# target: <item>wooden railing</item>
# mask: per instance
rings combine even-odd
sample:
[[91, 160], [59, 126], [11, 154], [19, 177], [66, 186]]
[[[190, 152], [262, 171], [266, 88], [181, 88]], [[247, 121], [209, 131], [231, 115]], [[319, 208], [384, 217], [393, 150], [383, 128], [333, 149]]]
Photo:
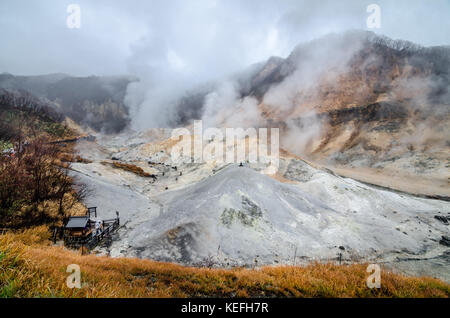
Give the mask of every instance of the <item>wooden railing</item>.
[[5, 234], [12, 229], [6, 228], [0, 228], [0, 235]]
[[64, 245], [70, 247], [78, 248], [83, 247], [87, 247], [90, 251], [107, 238], [111, 237], [114, 231], [118, 229], [120, 225], [120, 218], [105, 220], [103, 222], [103, 228], [101, 232], [97, 234], [94, 228], [91, 227], [92, 231], [88, 234], [84, 236], [76, 236], [64, 235]]
[[119, 228], [120, 224], [118, 217], [117, 219], [108, 220], [104, 220], [103, 223], [103, 227], [102, 231], [98, 234], [92, 232], [86, 243], [86, 246], [90, 249], [94, 248], [97, 245], [102, 242], [105, 238], [109, 238], [112, 234], [113, 232]]

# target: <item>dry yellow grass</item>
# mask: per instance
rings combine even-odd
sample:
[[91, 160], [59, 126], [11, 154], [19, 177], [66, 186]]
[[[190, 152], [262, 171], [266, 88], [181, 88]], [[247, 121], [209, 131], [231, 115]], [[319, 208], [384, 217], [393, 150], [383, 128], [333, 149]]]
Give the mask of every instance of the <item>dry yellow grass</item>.
[[92, 163], [92, 161], [84, 158], [78, 155], [74, 155], [73, 153], [67, 153], [63, 152], [58, 154], [58, 158], [60, 161], [61, 162], [67, 162], [86, 163]]
[[115, 161], [111, 162], [103, 161], [101, 163], [105, 165], [109, 164], [113, 167], [119, 169], [121, 169], [125, 171], [133, 173], [139, 176], [149, 178], [147, 177], [152, 177], [152, 175], [144, 171], [142, 168], [132, 164], [123, 163]]
[[[59, 247], [49, 246], [46, 226], [33, 229], [0, 235], [0, 296], [7, 297], [275, 297], [450, 297], [450, 286], [436, 279], [406, 277], [383, 271], [381, 289], [370, 289], [366, 287], [366, 265], [352, 265], [314, 264], [303, 267], [282, 266], [278, 267], [266, 267], [254, 270], [241, 268], [228, 270], [223, 269], [190, 268], [177, 265], [137, 259], [99, 257], [94, 255], [82, 256], [76, 252]], [[82, 289], [69, 289], [66, 285], [67, 276], [66, 269], [69, 264], [78, 264], [81, 269]]]

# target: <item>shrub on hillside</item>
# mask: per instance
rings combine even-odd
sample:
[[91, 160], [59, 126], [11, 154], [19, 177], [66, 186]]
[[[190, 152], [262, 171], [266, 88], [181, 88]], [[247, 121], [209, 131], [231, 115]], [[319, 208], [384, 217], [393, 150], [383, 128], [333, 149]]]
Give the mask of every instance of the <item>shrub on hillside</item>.
[[44, 139], [40, 138], [28, 143], [16, 143], [14, 149], [14, 153], [4, 153], [0, 154], [0, 220], [4, 223], [11, 223], [17, 226], [25, 224], [34, 224], [37, 222], [44, 222], [49, 219], [49, 215], [37, 208], [39, 204], [46, 201], [54, 201], [58, 203], [58, 211], [59, 217], [64, 217], [65, 212], [63, 207], [63, 203], [68, 194], [72, 194], [74, 204], [86, 194], [86, 186], [81, 186], [76, 193], [72, 188], [73, 180], [69, 175], [67, 169], [63, 169], [56, 165], [58, 150], [57, 146], [49, 143]]

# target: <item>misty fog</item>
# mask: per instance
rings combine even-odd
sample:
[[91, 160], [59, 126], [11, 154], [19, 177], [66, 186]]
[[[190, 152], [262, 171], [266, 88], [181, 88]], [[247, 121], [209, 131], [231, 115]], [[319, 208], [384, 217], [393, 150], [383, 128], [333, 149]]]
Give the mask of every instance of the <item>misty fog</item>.
[[[217, 88], [214, 93], [210, 93], [204, 102], [206, 111], [205, 120], [216, 112], [218, 105], [211, 105], [214, 99], [226, 94], [220, 103], [228, 103], [239, 108], [243, 102], [250, 116], [260, 116], [254, 112], [256, 101], [250, 98], [239, 100], [234, 79], [229, 79], [230, 75], [257, 63], [266, 61], [271, 56], [287, 57], [298, 44], [308, 42], [328, 34], [353, 29], [367, 30], [367, 7], [372, 1], [347, 0], [338, 2], [329, 0], [317, 2], [303, 0], [263, 1], [212, 0], [190, 1], [129, 1], [125, 3], [81, 0], [77, 2], [81, 10], [81, 28], [69, 29], [65, 23], [68, 16], [67, 7], [73, 1], [53, 1], [47, 0], [35, 2], [20, 1], [3, 1], [0, 5], [0, 35], [2, 42], [0, 53], [0, 72], [26, 75], [56, 73], [65, 73], [78, 76], [124, 74], [138, 77], [140, 81], [129, 85], [124, 102], [130, 107], [133, 128], [138, 129], [172, 125], [177, 114], [176, 101], [188, 92], [205, 83], [213, 83]], [[394, 38], [400, 38], [424, 45], [438, 45], [450, 43], [450, 3], [444, 0], [430, 1], [378, 1], [381, 11], [381, 28], [370, 30]], [[289, 98], [289, 88], [281, 85], [271, 91], [265, 98], [268, 104], [281, 104], [288, 108], [289, 102], [273, 99], [282, 94], [282, 99]], [[339, 59], [339, 54], [326, 55], [330, 52], [325, 47], [322, 56]], [[323, 63], [313, 63], [311, 69]]]

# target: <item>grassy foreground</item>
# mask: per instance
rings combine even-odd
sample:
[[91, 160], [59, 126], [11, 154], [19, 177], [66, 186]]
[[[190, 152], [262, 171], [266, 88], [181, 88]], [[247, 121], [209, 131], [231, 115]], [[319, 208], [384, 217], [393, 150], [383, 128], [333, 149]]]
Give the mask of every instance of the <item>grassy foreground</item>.
[[[431, 278], [412, 278], [382, 271], [380, 290], [366, 288], [366, 278], [370, 275], [366, 271], [366, 265], [349, 265], [315, 264], [304, 267], [281, 266], [277, 267], [265, 267], [257, 270], [245, 269], [201, 269], [137, 259], [125, 258], [116, 259], [91, 255], [83, 256], [76, 252], [59, 247], [50, 246], [48, 239], [48, 229], [44, 226], [15, 233], [0, 234], [0, 297], [450, 297], [450, 285]], [[68, 264], [79, 264], [81, 271], [82, 289], [69, 289], [66, 285], [66, 280], [70, 273], [66, 273]]]

